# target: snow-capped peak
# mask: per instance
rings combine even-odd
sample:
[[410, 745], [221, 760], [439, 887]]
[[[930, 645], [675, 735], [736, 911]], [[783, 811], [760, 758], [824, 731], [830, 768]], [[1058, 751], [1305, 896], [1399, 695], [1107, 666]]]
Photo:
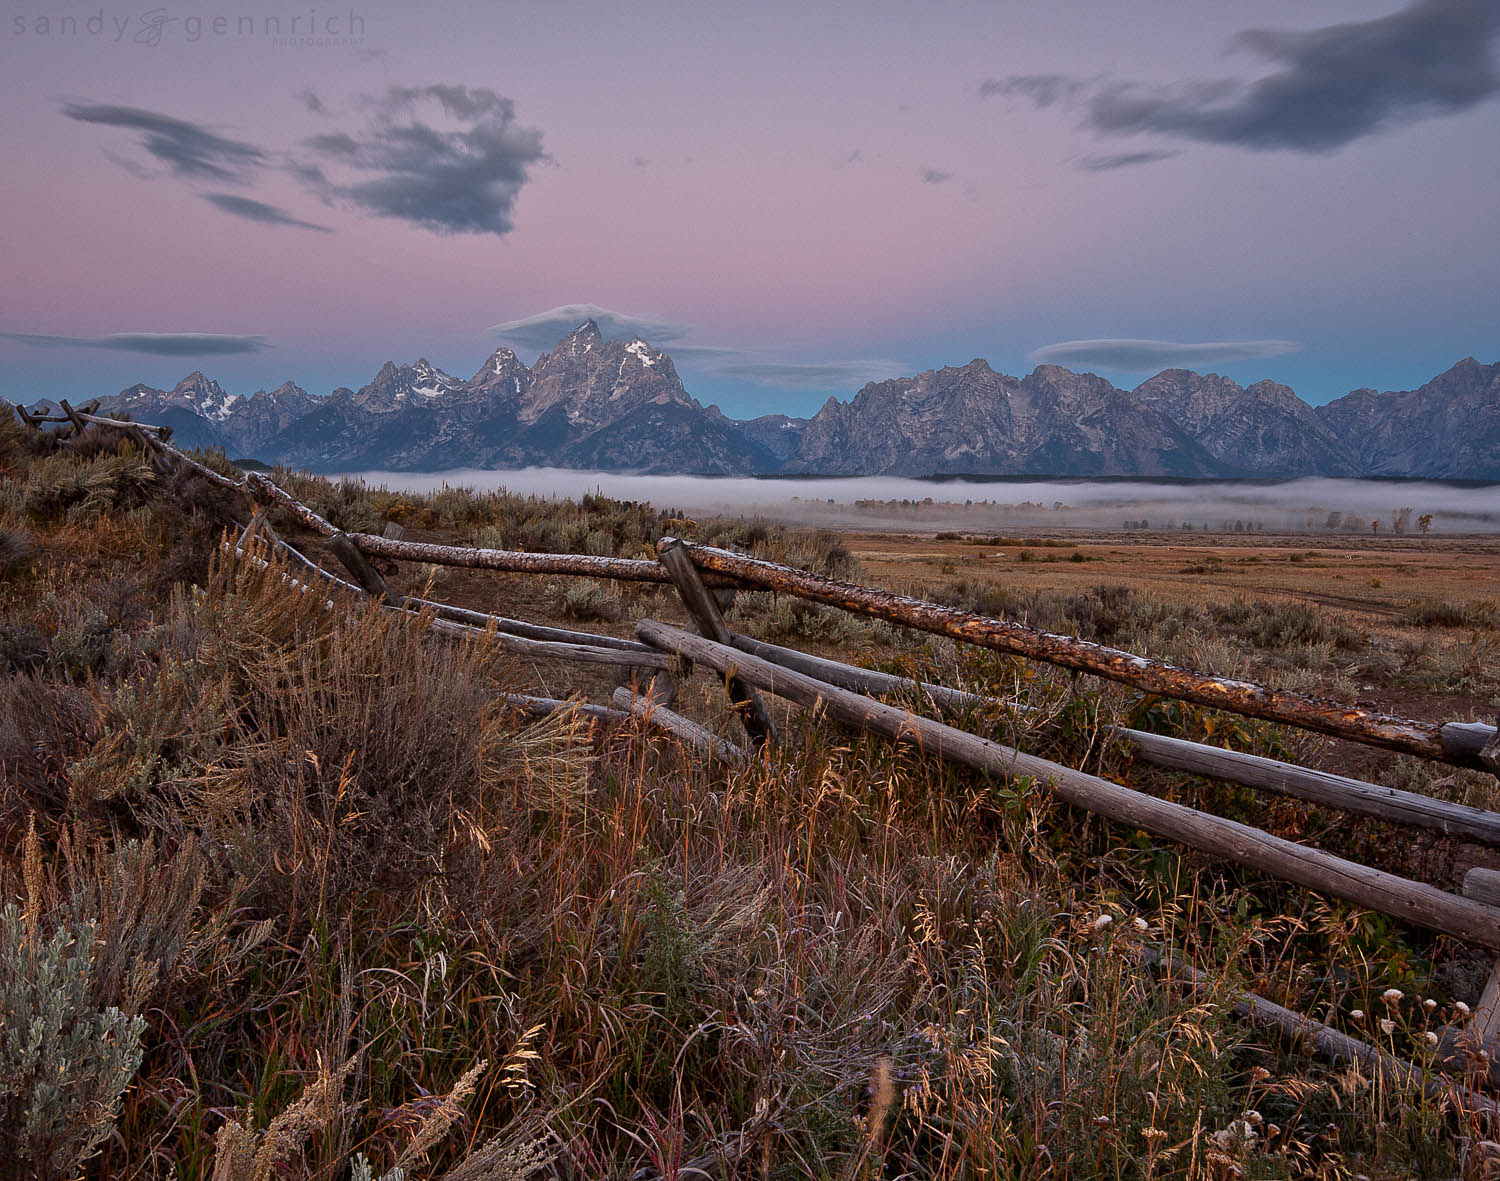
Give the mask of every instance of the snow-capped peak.
[[222, 423], [229, 415], [236, 404], [242, 400], [240, 396], [229, 394], [213, 380], [208, 378], [200, 371], [195, 371], [178, 383], [173, 392], [181, 396], [197, 414], [214, 422]]
[[627, 352], [636, 356], [644, 367], [649, 368], [656, 364], [656, 359], [650, 355], [650, 347], [643, 339], [635, 338], [626, 347]]

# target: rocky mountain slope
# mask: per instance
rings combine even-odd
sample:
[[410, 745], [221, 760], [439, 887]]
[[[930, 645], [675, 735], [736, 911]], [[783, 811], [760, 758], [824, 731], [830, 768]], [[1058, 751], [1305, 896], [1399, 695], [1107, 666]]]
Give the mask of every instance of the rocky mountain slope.
[[1384, 475], [1500, 479], [1500, 367], [1466, 359], [1415, 391], [1381, 394], [1363, 389], [1315, 409], [1285, 386], [1264, 380], [1245, 388], [1226, 378], [1171, 368], [1126, 392], [1095, 376], [1044, 364], [1022, 379], [997, 373], [983, 360], [867, 385], [846, 402], [832, 397], [810, 420], [772, 414], [740, 423], [689, 396], [669, 355], [641, 340], [609, 340], [588, 320], [528, 367], [510, 349], [499, 349], [467, 380], [455, 378], [421, 358], [408, 366], [387, 362], [368, 385], [316, 398], [292, 383], [245, 397], [230, 394], [199, 372], [167, 391], [137, 385], [103, 401], [106, 411], [173, 426], [179, 441], [328, 471], [546, 467], [704, 474], [833, 474], [1260, 477]]
[[1468, 357], [1414, 391], [1380, 393], [1367, 389], [1355, 391], [1316, 409], [1317, 417], [1337, 436], [1348, 440], [1361, 474], [1388, 476], [1422, 475], [1437, 478], [1500, 480], [1500, 363], [1484, 365]]

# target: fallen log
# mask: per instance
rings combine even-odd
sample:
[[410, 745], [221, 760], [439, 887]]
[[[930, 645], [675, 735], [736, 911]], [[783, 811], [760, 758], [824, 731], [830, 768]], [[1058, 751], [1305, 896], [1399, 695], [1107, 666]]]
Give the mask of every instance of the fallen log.
[[761, 689], [823, 712], [843, 724], [912, 744], [929, 754], [1008, 779], [1025, 776], [1047, 785], [1063, 801], [1111, 820], [1200, 850], [1416, 925], [1500, 950], [1500, 910], [1312, 848], [1305, 847], [1239, 823], [1156, 798], [884, 704], [658, 622], [646, 619], [636, 626], [637, 636], [647, 643], [749, 681]]
[[734, 769], [742, 768], [747, 763], [747, 754], [743, 749], [713, 733], [705, 727], [679, 714], [648, 696], [633, 694], [629, 688], [622, 686], [614, 691], [612, 699], [614, 705], [651, 725], [670, 733], [691, 748]]
[[[628, 651], [596, 646], [590, 643], [538, 640], [506, 633], [491, 628], [432, 617], [428, 625], [434, 632], [459, 638], [486, 639], [507, 653], [522, 657], [666, 672], [674, 671], [679, 662], [646, 644]], [[337, 577], [275, 538], [275, 544], [294, 554], [301, 564], [334, 586], [359, 598], [372, 597], [362, 588]], [[226, 540], [223, 545], [226, 550], [259, 565], [265, 565], [266, 561], [251, 550]], [[382, 603], [383, 610], [410, 616], [418, 613], [399, 605]], [[303, 590], [312, 589], [294, 578], [287, 576], [288, 584]]]
[[[659, 651], [634, 652], [575, 643], [537, 640], [434, 617], [429, 624], [434, 633], [488, 640], [505, 652], [516, 656], [627, 668], [666, 671], [674, 669], [678, 663], [676, 659]], [[403, 610], [392, 606], [391, 610]]]
[[999, 703], [999, 699], [954, 689], [944, 686], [857, 667], [784, 647], [732, 632], [728, 642], [737, 649], [840, 687], [870, 694], [903, 693], [921, 695], [938, 707], [958, 711], [992, 706]]
[[[1352, 1062], [1370, 1071], [1389, 1084], [1417, 1088], [1430, 1100], [1452, 1100], [1465, 1114], [1481, 1116], [1492, 1127], [1500, 1117], [1500, 1108], [1492, 1098], [1458, 1082], [1436, 1077], [1410, 1062], [1250, 991], [1235, 993], [1232, 1011], [1237, 1018], [1273, 1031], [1291, 1041], [1304, 1043], [1332, 1062]], [[1213, 983], [1202, 972], [1153, 948], [1143, 948], [1138, 954], [1141, 960], [1185, 981], [1196, 990], [1213, 994]]]
[[[703, 583], [697, 569], [678, 544], [659, 546], [659, 561], [671, 578], [684, 605], [698, 626], [700, 633], [720, 643], [729, 643], [730, 633], [719, 606]], [[732, 675], [725, 679], [726, 694], [739, 715], [752, 745], [758, 747], [775, 738], [775, 728], [766, 706], [752, 687]]]
[[787, 593], [831, 606], [1127, 684], [1154, 693], [1412, 755], [1485, 770], [1484, 761], [1463, 742], [1445, 742], [1445, 726], [1235, 680], [1207, 676], [1107, 646], [934, 604], [923, 600], [851, 584], [708, 546], [680, 543], [699, 569], [754, 587]]
[[[1396, 823], [1431, 829], [1452, 837], [1500, 846], [1500, 813], [1489, 811], [1243, 753], [1122, 727], [1113, 733], [1132, 745], [1136, 757], [1151, 765], [1224, 780]], [[820, 658], [735, 634], [731, 638], [735, 648], [843, 688], [870, 694], [902, 693], [924, 695], [939, 706], [962, 711], [980, 706], [1021, 708], [994, 698], [971, 694]]]
[[405, 597], [398, 596], [398, 600], [412, 610], [430, 610], [440, 618], [469, 624], [478, 628], [493, 627], [500, 632], [535, 639], [586, 644], [629, 652], [641, 653], [655, 650], [639, 642], [601, 634], [547, 626], [495, 615], [411, 596]]
[[508, 704], [533, 716], [547, 716], [558, 711], [574, 711], [585, 717], [604, 722], [617, 724], [626, 721], [630, 716], [627, 712], [576, 700], [562, 700], [544, 697], [515, 694], [504, 694], [500, 699]]
[[[648, 646], [632, 640], [600, 634], [540, 625], [412, 596], [394, 596], [394, 603], [413, 611], [429, 610], [439, 618], [467, 624], [482, 630], [490, 626], [501, 632], [533, 639], [580, 644], [629, 652], [644, 653], [657, 651]], [[336, 576], [278, 537], [272, 537], [275, 547], [300, 564], [343, 589], [358, 593], [363, 589]]]
[[1281, 762], [1275, 760], [1122, 727], [1116, 734], [1131, 744], [1138, 759], [1157, 767], [1226, 780], [1400, 824], [1428, 828], [1452, 837], [1500, 846], [1500, 813], [1451, 802]]
[[[665, 584], [672, 581], [663, 567], [656, 561], [573, 554], [554, 554], [455, 546], [399, 540], [366, 533], [351, 533], [347, 536], [365, 554], [393, 560], [412, 561], [428, 564], [521, 573], [573, 575], [604, 579]], [[729, 585], [728, 580], [709, 578], [714, 585]]]
[[87, 422], [122, 429], [139, 445], [144, 445], [175, 464], [188, 467], [200, 476], [222, 487], [243, 492], [247, 491], [245, 483], [231, 479], [195, 460], [163, 439], [160, 433], [168, 428], [133, 422], [77, 411], [78, 417]]

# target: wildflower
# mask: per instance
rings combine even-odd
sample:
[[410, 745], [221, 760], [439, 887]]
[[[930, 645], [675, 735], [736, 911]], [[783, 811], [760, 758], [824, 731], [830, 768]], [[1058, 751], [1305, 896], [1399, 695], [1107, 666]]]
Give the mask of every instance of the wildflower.
[[1401, 1001], [1404, 995], [1401, 990], [1394, 988], [1389, 988], [1381, 994], [1381, 1000], [1388, 1005], [1393, 1006]]
[[1352, 1009], [1349, 1015], [1351, 1020], [1357, 1022], [1363, 1021], [1365, 1014], [1363, 1010], [1359, 1009]]
[[1243, 1118], [1246, 1123], [1252, 1127], [1258, 1127], [1264, 1122], [1261, 1114], [1258, 1110], [1250, 1109], [1244, 1113]]
[[1471, 1012], [1470, 1006], [1461, 1001], [1456, 1001], [1453, 1006], [1461, 1015], [1468, 1016]]
[[1380, 1031], [1388, 1036], [1394, 1033], [1395, 1028], [1395, 1024], [1392, 1020], [1385, 1018], [1381, 1018], [1379, 1024]]
[[1148, 924], [1145, 919], [1138, 916], [1132, 920], [1132, 925], [1136, 932], [1144, 934], [1148, 929]]
[[1439, 1040], [1435, 1032], [1429, 1030], [1424, 1032], [1423, 1037], [1423, 1041], [1430, 1047], [1436, 1047]]
[[1110, 1127], [1112, 1122], [1109, 1116], [1105, 1115], [1100, 1115], [1093, 1118], [1091, 1122], [1097, 1127], [1106, 1128]]
[[1428, 1013], [1431, 1013], [1435, 1008], [1437, 1003], [1435, 999], [1429, 997], [1422, 1000], [1422, 1008]]
[[1093, 931], [1101, 933], [1108, 929], [1113, 923], [1113, 916], [1106, 914], [1100, 914], [1092, 923]]
[[1274, 1123], [1269, 1123], [1265, 1125], [1266, 1129], [1265, 1135], [1269, 1139], [1273, 1139], [1280, 1135], [1281, 1131], [1280, 1126]]

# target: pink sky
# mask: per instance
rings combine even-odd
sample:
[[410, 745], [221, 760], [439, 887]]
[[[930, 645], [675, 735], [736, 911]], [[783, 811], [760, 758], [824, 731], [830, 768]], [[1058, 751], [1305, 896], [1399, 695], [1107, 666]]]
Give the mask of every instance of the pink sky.
[[[419, 356], [466, 377], [501, 340], [490, 328], [577, 303], [665, 322], [690, 392], [735, 414], [808, 411], [830, 394], [847, 397], [865, 380], [984, 356], [1004, 372], [1028, 372], [1035, 351], [1064, 341], [1283, 342], [1199, 364], [1247, 381], [1271, 376], [1317, 402], [1359, 386], [1409, 388], [1465, 355], [1500, 358], [1500, 138], [1494, 0], [1224, 4], [1076, 2], [1065, 5], [923, 4], [444, 4], [109, 6], [20, 2], [0, 29], [7, 170], [0, 319], [0, 342], [0, 397], [109, 393], [138, 380], [166, 386], [198, 367], [239, 393], [292, 378], [315, 393], [367, 381], [384, 360]], [[354, 189], [388, 179], [393, 136], [418, 125], [437, 135], [469, 132], [488, 119], [521, 170], [484, 225], [465, 194], [417, 195], [398, 217]], [[253, 351], [207, 356], [102, 346], [116, 333], [208, 333], [259, 339]], [[218, 178], [173, 165], [195, 131], [253, 149], [257, 163]], [[510, 100], [508, 114], [446, 112], [434, 96], [393, 104], [390, 89], [439, 86]], [[289, 45], [265, 34], [264, 19], [338, 21], [329, 43]], [[1430, 79], [1401, 50], [1427, 36], [1454, 59]], [[1231, 84], [1209, 103], [1184, 86], [1207, 79]], [[1086, 362], [1125, 386], [1149, 375]], [[148, 116], [178, 138], [152, 152]], [[259, 203], [260, 221], [204, 198]], [[363, 160], [314, 142], [349, 135]], [[1328, 115], [1341, 104], [1366, 113], [1346, 127]], [[1051, 95], [1016, 79], [1056, 76]], [[139, 42], [156, 18], [161, 42]], [[292, 169], [319, 165], [321, 184]]]

